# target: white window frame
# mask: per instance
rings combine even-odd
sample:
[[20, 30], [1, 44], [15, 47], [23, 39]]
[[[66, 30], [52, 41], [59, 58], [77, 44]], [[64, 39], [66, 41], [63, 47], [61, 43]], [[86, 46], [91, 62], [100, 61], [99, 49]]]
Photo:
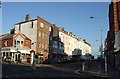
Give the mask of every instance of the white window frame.
[[8, 41], [9, 40], [5, 41], [5, 44], [4, 42], [5, 46], [8, 46]]
[[41, 48], [41, 44], [39, 42], [38, 47]]
[[51, 31], [51, 27], [49, 27], [49, 31]]
[[41, 32], [39, 32], [38, 35], [38, 37], [41, 37]]
[[42, 38], [44, 38], [44, 33], [42, 33]]
[[[17, 45], [19, 46], [20, 45], [20, 41], [18, 39], [17, 41]], [[18, 44], [18, 42], [19, 42], [19, 43]]]
[[44, 25], [41, 21], [40, 23], [40, 27], [42, 27], [43, 29]]
[[[24, 41], [21, 41], [20, 44], [22, 47], [24, 45]], [[22, 44], [22, 42], [23, 42], [23, 43]]]

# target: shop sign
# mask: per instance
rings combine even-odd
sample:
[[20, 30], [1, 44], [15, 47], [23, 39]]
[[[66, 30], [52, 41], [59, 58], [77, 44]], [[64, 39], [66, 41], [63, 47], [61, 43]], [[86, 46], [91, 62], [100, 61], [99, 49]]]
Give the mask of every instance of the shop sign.
[[10, 48], [1, 48], [1, 51], [4, 52], [10, 52]]

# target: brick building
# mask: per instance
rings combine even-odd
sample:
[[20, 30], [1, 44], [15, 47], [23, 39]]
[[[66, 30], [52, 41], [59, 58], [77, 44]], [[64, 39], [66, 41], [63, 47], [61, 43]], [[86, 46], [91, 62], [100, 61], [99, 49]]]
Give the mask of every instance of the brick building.
[[109, 6], [109, 31], [107, 32], [107, 36], [105, 44], [106, 46], [105, 47], [107, 48], [105, 48], [107, 51], [107, 55], [108, 63], [112, 65], [115, 65], [115, 55], [114, 51], [115, 37], [118, 32], [120, 28], [120, 2], [113, 2], [115, 1], [111, 2], [111, 4]]
[[1, 51], [2, 57], [8, 58], [6, 57], [11, 57], [11, 61], [16, 62], [20, 59], [23, 61], [26, 61], [27, 57], [29, 56], [30, 52], [29, 53], [31, 46], [31, 40], [23, 34], [19, 32], [18, 33], [12, 34], [7, 34], [0, 36], [1, 40], [0, 39], [1, 47]]
[[[91, 53], [91, 48], [90, 44], [85, 41], [81, 39], [80, 39], [74, 35], [69, 32], [66, 31], [62, 29], [62, 30], [54, 24], [53, 24], [38, 16], [37, 17], [36, 19], [32, 19], [31, 21], [29, 14], [27, 16], [26, 14], [25, 21], [20, 22], [14, 25], [13, 29], [11, 29], [10, 34], [11, 35], [17, 34], [18, 33], [22, 34], [28, 38], [30, 39], [30, 43], [29, 54], [30, 52], [30, 51], [34, 51], [36, 55], [37, 53], [38, 55], [38, 61], [39, 59], [38, 63], [42, 61], [40, 60], [45, 61], [50, 60], [50, 62], [55, 62], [64, 61], [64, 59], [68, 58], [69, 56], [69, 59], [71, 55], [71, 58], [74, 53], [75, 55], [77, 51], [75, 50], [82, 50], [79, 52], [83, 54], [88, 53], [92, 54]], [[31, 56], [30, 54], [32, 60], [31, 61], [31, 65], [33, 61], [33, 55], [34, 57], [33, 53]]]
[[50, 44], [50, 40], [52, 40], [52, 35], [51, 31], [52, 33], [52, 28], [53, 24], [50, 23], [38, 16], [37, 15], [37, 19], [30, 20], [30, 16], [28, 15], [26, 15], [25, 20], [25, 21], [17, 23], [11, 31], [11, 33], [16, 33], [20, 32], [27, 36], [27, 37], [31, 39], [31, 50], [34, 50], [35, 52], [35, 53], [39, 54], [39, 58], [43, 60], [47, 59], [48, 57], [49, 51], [50, 53], [49, 48]]

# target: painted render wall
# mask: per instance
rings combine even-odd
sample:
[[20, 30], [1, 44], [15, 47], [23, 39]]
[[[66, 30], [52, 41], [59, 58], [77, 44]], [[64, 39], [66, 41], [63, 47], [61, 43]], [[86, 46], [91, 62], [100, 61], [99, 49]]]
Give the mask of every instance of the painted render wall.
[[[32, 26], [32, 21], [24, 23], [23, 22], [20, 26], [21, 26], [21, 28], [20, 32], [26, 36], [31, 39], [31, 45], [32, 43], [31, 48], [32, 49], [36, 51], [36, 43], [37, 29], [37, 20], [36, 20], [34, 21], [33, 22], [33, 29]], [[16, 25], [14, 26], [15, 28], [15, 33], [19, 32], [19, 26], [20, 25]]]
[[80, 39], [81, 40], [78, 40], [75, 38], [61, 31], [59, 31], [59, 36], [61, 40], [64, 44], [64, 52], [69, 56], [71, 56], [73, 51], [76, 49], [78, 49], [82, 50], [82, 55], [85, 55], [87, 53], [91, 54], [91, 46], [90, 46], [84, 42], [84, 41]]

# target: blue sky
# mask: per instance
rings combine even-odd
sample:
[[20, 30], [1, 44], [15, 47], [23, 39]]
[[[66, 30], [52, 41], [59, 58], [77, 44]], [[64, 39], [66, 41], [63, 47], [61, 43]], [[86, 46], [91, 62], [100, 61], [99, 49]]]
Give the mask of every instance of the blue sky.
[[[87, 40], [91, 45], [93, 49], [93, 55], [101, 54], [97, 52], [99, 51], [98, 50], [100, 45], [100, 28], [104, 29], [103, 30], [102, 34], [103, 38], [103, 40], [106, 36], [108, 30], [109, 24], [108, 20], [109, 2], [30, 2], [6, 2], [2, 3], [2, 34], [9, 33], [10, 29], [13, 28], [14, 24], [19, 23], [17, 22], [23, 21], [25, 20], [25, 16], [26, 14], [30, 14], [30, 18], [32, 19], [36, 19], [37, 16], [39, 16], [52, 23], [55, 24], [60, 27], [64, 27], [67, 31], [74, 32], [72, 33], [76, 35], [79, 37]], [[90, 15], [91, 16], [97, 17], [93, 19], [90, 19]], [[96, 41], [97, 40], [99, 41]]]

